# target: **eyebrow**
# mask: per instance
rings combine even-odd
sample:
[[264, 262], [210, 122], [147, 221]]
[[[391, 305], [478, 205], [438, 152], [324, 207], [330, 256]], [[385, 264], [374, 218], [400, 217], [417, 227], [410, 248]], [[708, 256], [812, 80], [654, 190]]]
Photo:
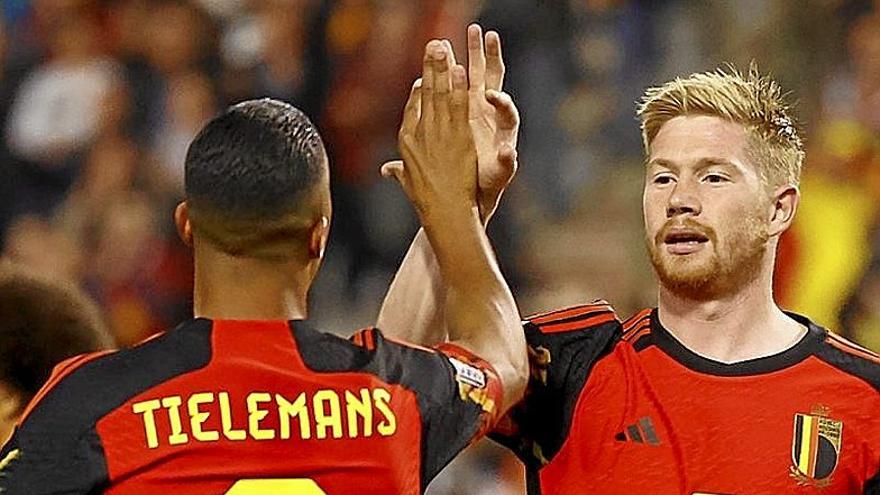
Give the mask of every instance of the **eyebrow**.
[[[739, 168], [735, 164], [728, 160], [716, 157], [708, 157], [700, 159], [697, 163], [697, 170], [712, 166], [727, 166], [735, 168]], [[645, 167], [658, 166], [673, 170], [679, 170], [681, 167], [674, 162], [662, 158], [660, 159], [653, 159], [647, 162]]]

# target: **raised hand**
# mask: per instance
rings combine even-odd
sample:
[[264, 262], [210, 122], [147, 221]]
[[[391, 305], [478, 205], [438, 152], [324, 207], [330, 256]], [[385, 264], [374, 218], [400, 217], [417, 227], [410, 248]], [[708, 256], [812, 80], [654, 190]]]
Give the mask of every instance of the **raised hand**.
[[414, 85], [404, 111], [403, 121], [399, 133], [399, 145], [404, 161], [386, 164], [382, 170], [383, 175], [392, 175], [398, 180], [419, 214], [423, 224], [435, 220], [446, 213], [466, 207], [476, 207], [477, 169], [474, 140], [468, 124], [467, 76], [464, 68], [454, 63], [452, 53], [443, 42], [433, 40], [426, 46], [421, 83]]
[[483, 36], [481, 27], [477, 24], [470, 24], [467, 34], [468, 55], [469, 103], [469, 121], [474, 137], [478, 159], [479, 182], [478, 201], [483, 219], [487, 222], [494, 212], [503, 192], [514, 176], [517, 166], [517, 154], [516, 150], [520, 120], [518, 111], [510, 96], [502, 91], [505, 69], [498, 32], [491, 31]]
[[[496, 209], [502, 194], [514, 176], [517, 168], [517, 146], [520, 117], [517, 109], [510, 96], [502, 91], [505, 71], [500, 38], [497, 32], [491, 31], [484, 36], [478, 23], [468, 26], [468, 93], [469, 123], [474, 136], [478, 165], [478, 186], [477, 199], [483, 221], [487, 223]], [[420, 91], [424, 74], [414, 85], [407, 107], [418, 118], [421, 110]], [[382, 171], [383, 176], [391, 176], [404, 165], [400, 161], [393, 161], [383, 164]], [[451, 44], [443, 39], [451, 65], [456, 65], [454, 53]]]

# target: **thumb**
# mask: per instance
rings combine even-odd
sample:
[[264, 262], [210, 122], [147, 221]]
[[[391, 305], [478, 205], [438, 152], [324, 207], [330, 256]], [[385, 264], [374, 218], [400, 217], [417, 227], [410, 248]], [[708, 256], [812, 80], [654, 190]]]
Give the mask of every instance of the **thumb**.
[[496, 117], [500, 127], [504, 129], [517, 129], [520, 122], [520, 116], [517, 108], [509, 94], [502, 92], [491, 90], [486, 91], [486, 99], [495, 109], [497, 113]]
[[404, 174], [404, 162], [400, 160], [392, 160], [394, 161], [389, 161], [383, 164], [380, 169], [380, 173], [382, 177], [395, 180], [403, 186]]
[[514, 148], [508, 144], [503, 144], [500, 148], [497, 157], [498, 161], [504, 168], [506, 170], [510, 171], [511, 175], [516, 172], [518, 154], [515, 148]]

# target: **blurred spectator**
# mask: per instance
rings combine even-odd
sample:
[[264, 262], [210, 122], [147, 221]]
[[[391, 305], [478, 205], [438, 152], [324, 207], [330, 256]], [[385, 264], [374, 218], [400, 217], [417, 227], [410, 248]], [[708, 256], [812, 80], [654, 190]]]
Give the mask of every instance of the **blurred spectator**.
[[78, 282], [82, 274], [85, 254], [76, 240], [62, 231], [53, 227], [48, 221], [36, 216], [21, 216], [14, 221], [9, 229], [2, 258], [16, 262], [31, 272], [51, 279]]
[[5, 68], [6, 64], [5, 65], [6, 58], [7, 44], [6, 31], [5, 20], [0, 16], [0, 66]]
[[136, 137], [142, 144], [151, 145], [172, 118], [168, 106], [173, 97], [171, 86], [176, 78], [202, 72], [213, 74], [217, 70], [216, 38], [211, 20], [194, 3], [184, 0], [158, 0], [150, 2], [128, 0], [123, 4], [127, 8], [116, 11], [115, 21], [120, 30], [138, 22], [143, 26], [132, 26], [139, 35], [126, 35], [121, 37], [126, 74], [134, 102], [132, 127]]
[[104, 326], [98, 309], [93, 302], [72, 285], [32, 275], [27, 269], [7, 263], [0, 263], [0, 442], [5, 442], [25, 407], [48, 378], [54, 366], [63, 360], [78, 354], [110, 348], [114, 341]]
[[135, 144], [124, 137], [109, 135], [99, 140], [90, 150], [84, 162], [83, 169], [69, 196], [57, 213], [58, 225], [81, 244], [88, 243], [93, 232], [89, 230], [90, 223], [101, 217], [110, 204], [114, 204], [131, 192], [140, 167], [140, 157]]
[[167, 329], [172, 323], [186, 318], [188, 312], [191, 269], [186, 258], [182, 259], [158, 227], [157, 213], [144, 194], [129, 192], [109, 200], [101, 214], [90, 227], [93, 233], [92, 255], [87, 261], [85, 285], [105, 309], [110, 326], [121, 345], [131, 345], [154, 333]]
[[112, 88], [117, 71], [114, 63], [101, 55], [98, 49], [98, 26], [96, 20], [84, 14], [60, 18], [54, 28], [49, 45], [51, 59], [37, 69], [23, 82], [14, 101], [7, 130], [9, 148], [21, 157], [48, 167], [56, 166], [72, 154], [86, 146], [94, 136], [99, 126], [101, 96]]
[[178, 75], [170, 79], [165, 101], [166, 117], [157, 130], [153, 151], [156, 160], [161, 168], [162, 181], [172, 191], [179, 196], [183, 190], [183, 166], [189, 144], [206, 122], [214, 115], [218, 108], [213, 86], [208, 77], [203, 74], [193, 72]]
[[[14, 202], [14, 186], [13, 188], [11, 157], [7, 147], [5, 139], [0, 139], [0, 246], [2, 246], [6, 228], [13, 214]], [[0, 133], [5, 127], [8, 103], [9, 99], [6, 72], [6, 59], [7, 39], [5, 21], [0, 16]]]
[[823, 110], [828, 118], [839, 118], [853, 120], [861, 123], [873, 131], [880, 131], [880, 13], [871, 12], [856, 20], [848, 36], [849, 66], [831, 73], [826, 84], [823, 99]]
[[210, 24], [204, 13], [194, 4], [185, 0], [159, 0], [147, 4], [150, 8], [145, 31], [141, 40], [146, 57], [151, 67], [167, 78], [197, 69], [203, 64], [209, 63], [213, 43]]
[[872, 243], [873, 258], [858, 285], [844, 307], [841, 316], [841, 327], [847, 336], [860, 342], [871, 349], [880, 349], [880, 224], [875, 228]]

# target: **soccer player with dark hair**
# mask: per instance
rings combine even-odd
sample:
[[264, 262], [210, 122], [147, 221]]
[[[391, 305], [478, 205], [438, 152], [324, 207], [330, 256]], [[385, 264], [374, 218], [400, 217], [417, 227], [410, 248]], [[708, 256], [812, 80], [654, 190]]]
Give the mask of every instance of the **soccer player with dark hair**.
[[113, 347], [113, 341], [94, 302], [72, 285], [30, 275], [22, 268], [9, 263], [0, 263], [0, 438], [4, 441], [9, 438], [14, 425], [57, 364], [76, 355]]
[[[643, 203], [647, 248], [659, 281], [657, 305], [621, 322], [608, 303], [596, 301], [528, 317], [524, 326], [531, 362], [531, 377], [524, 400], [503, 421], [493, 436], [516, 452], [526, 465], [529, 494], [637, 493], [688, 494], [776, 494], [781, 493], [880, 494], [880, 356], [847, 341], [806, 318], [780, 309], [772, 298], [772, 276], [779, 237], [791, 225], [801, 196], [798, 186], [804, 153], [799, 135], [778, 85], [753, 69], [744, 74], [726, 68], [677, 79], [647, 91], [638, 110], [647, 154]], [[397, 274], [378, 321], [388, 334], [427, 343], [443, 340], [442, 299], [436, 296], [443, 287], [430, 247], [420, 233]], [[498, 180], [480, 193], [489, 197], [500, 194], [508, 180]], [[499, 167], [481, 165], [479, 173], [502, 177]]]
[[186, 200], [174, 213], [180, 235], [195, 251], [195, 319], [133, 348], [109, 354], [87, 355], [58, 369], [2, 452], [0, 490], [4, 495], [68, 493], [228, 495], [418, 494], [452, 457], [490, 427], [499, 413], [520, 398], [527, 378], [526, 349], [515, 304], [497, 266], [477, 212], [476, 149], [468, 124], [467, 78], [463, 67], [451, 64], [445, 45], [435, 40], [426, 47], [423, 84], [407, 104], [399, 138], [405, 165], [394, 171], [416, 209], [437, 257], [445, 282], [451, 342], [432, 349], [412, 347], [385, 339], [375, 327], [360, 331], [350, 341], [315, 330], [305, 321], [308, 289], [321, 264], [331, 216], [328, 163], [322, 141], [309, 119], [291, 105], [268, 99], [239, 103], [208, 123], [191, 144], [186, 161]]

